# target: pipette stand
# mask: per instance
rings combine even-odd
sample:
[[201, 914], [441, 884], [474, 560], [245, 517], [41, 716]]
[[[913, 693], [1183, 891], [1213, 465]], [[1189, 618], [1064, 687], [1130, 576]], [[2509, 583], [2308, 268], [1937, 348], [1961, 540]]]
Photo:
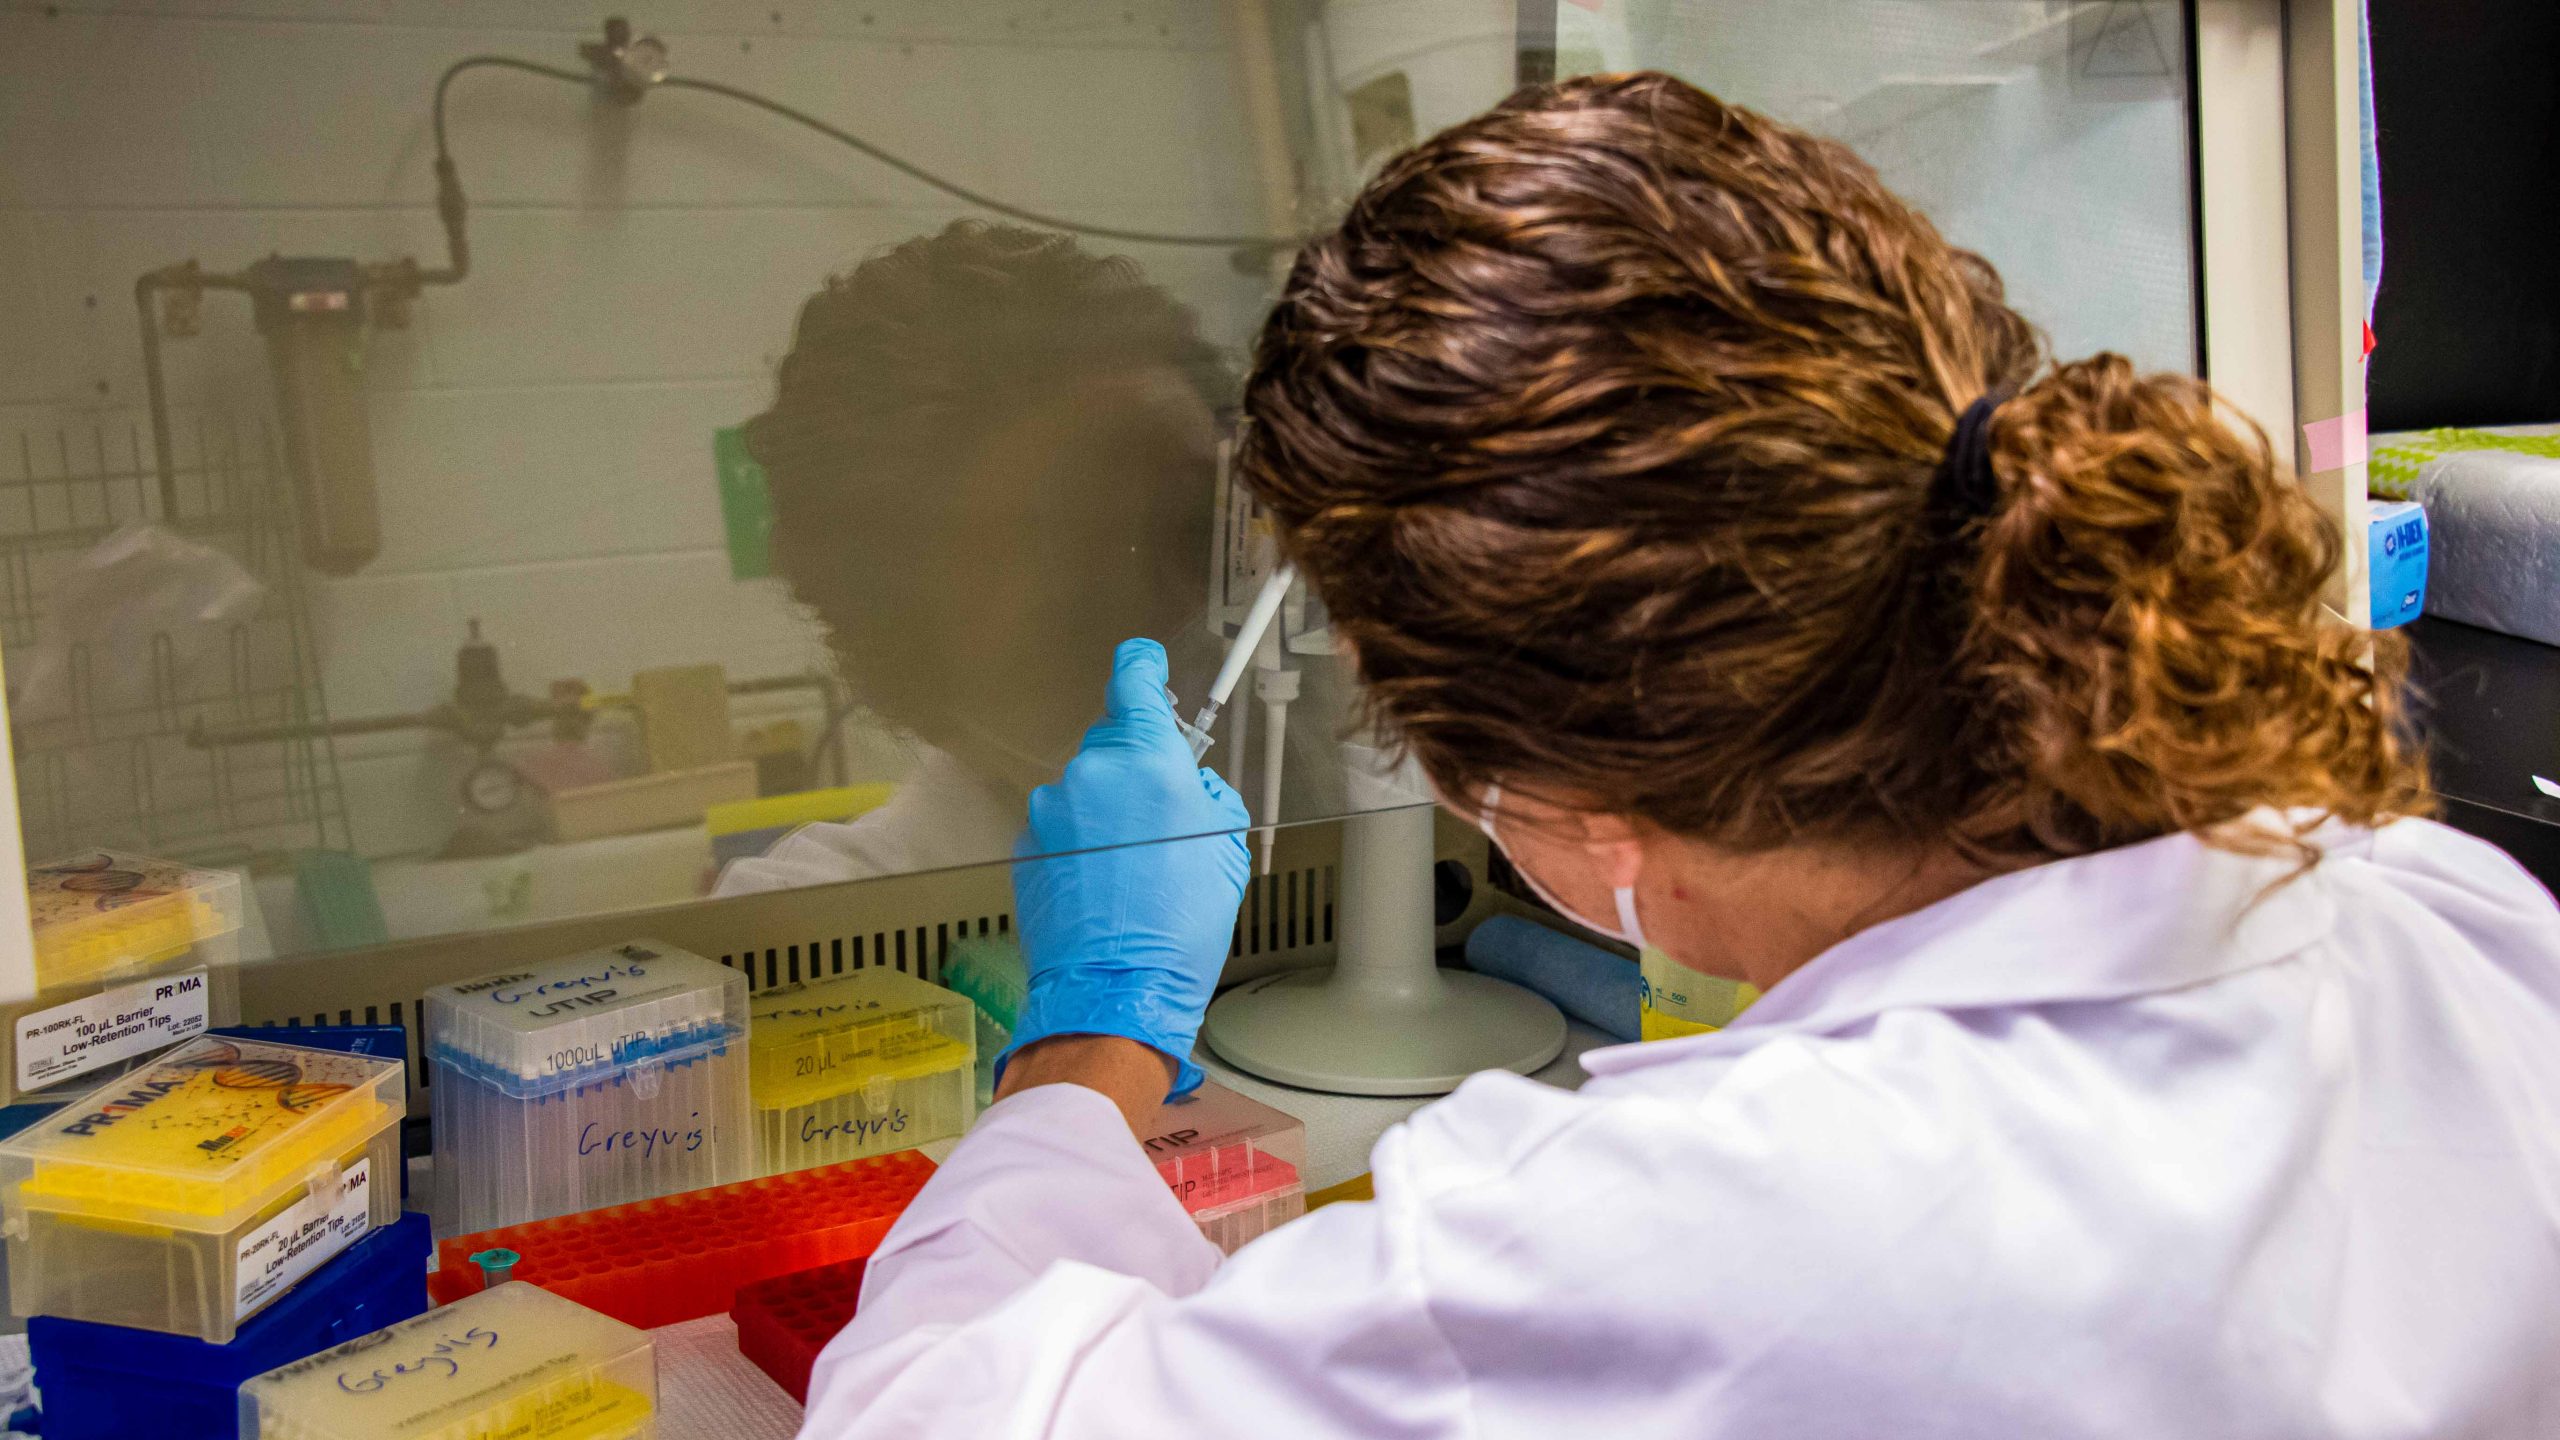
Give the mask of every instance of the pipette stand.
[[1294, 971], [1247, 982], [1213, 1002], [1202, 1035], [1217, 1056], [1244, 1071], [1280, 1083], [1322, 1092], [1359, 1095], [1446, 1094], [1472, 1073], [1496, 1068], [1530, 1074], [1559, 1055], [1567, 1035], [1564, 1017], [1550, 1002], [1516, 985], [1436, 965], [1434, 940], [1434, 809], [1418, 788], [1378, 774], [1368, 747], [1344, 746], [1355, 802], [1396, 805], [1346, 819], [1336, 912], [1338, 963], [1329, 969]]

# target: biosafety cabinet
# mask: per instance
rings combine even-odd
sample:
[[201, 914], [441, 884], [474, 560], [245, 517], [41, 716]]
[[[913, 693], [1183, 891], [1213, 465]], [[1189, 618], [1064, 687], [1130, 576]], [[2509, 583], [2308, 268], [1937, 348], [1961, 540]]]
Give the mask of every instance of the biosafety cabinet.
[[[2345, 0], [685, 0], [624, 15], [403, 1], [63, 4], [0, 13], [0, 650], [8, 680], [0, 853], [36, 885], [0, 887], [0, 1006], [39, 1085], [78, 1088], [215, 1024], [405, 1026], [409, 1152], [425, 1151], [434, 993], [646, 942], [743, 973], [749, 997], [885, 966], [936, 983], [955, 943], [1010, 937], [1009, 857], [1025, 794], [1055, 773], [1093, 712], [1114, 640], [1162, 637], [1188, 714], [1275, 563], [1267, 526], [1226, 472], [1248, 347], [1300, 236], [1327, 223], [1388, 155], [1528, 83], [1651, 67], [1852, 144], [1958, 242], [1989, 257], [2062, 356], [2116, 349], [2145, 366], [2200, 373], [2282, 445], [2349, 539], [2331, 603], [2365, 620], [2359, 9]], [[1358, 1176], [1377, 1131], [1469, 1067], [1505, 1064], [1567, 1078], [1591, 1034], [1433, 966], [1493, 912], [1535, 913], [1479, 837], [1343, 732], [1351, 694], [1318, 600], [1290, 590], [1209, 751], [1252, 810], [1255, 873], [1232, 943], [1231, 984], [1340, 962], [1330, 1013], [1440, 1045], [1375, 1073], [1313, 1070], [1326, 1095], [1213, 1062], [1215, 1078], [1304, 1121], [1307, 1195]], [[51, 973], [47, 935], [66, 884], [100, 915], [175, 888], [171, 939], [115, 975]], [[171, 952], [202, 942], [222, 985], [162, 995]], [[950, 1106], [963, 1115], [979, 1027], [953, 1023]], [[56, 1053], [66, 1026], [96, 1036], [93, 1067]]]

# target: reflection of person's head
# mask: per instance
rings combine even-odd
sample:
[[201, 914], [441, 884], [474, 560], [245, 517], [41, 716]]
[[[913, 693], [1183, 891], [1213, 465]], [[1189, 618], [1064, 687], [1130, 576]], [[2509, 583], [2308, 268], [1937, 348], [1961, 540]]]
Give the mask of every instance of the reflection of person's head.
[[1224, 398], [1219, 365], [1188, 310], [1122, 259], [1092, 256], [1067, 237], [970, 221], [889, 249], [829, 282], [802, 307], [772, 407], [750, 424], [749, 446], [768, 474], [775, 514], [774, 555], [796, 594], [825, 623], [856, 692], [884, 718], [999, 774], [1022, 775], [997, 755], [1061, 758], [1096, 709], [1113, 644], [1135, 634], [1170, 639], [1200, 614], [1207, 571], [1213, 471], [1213, 406]]

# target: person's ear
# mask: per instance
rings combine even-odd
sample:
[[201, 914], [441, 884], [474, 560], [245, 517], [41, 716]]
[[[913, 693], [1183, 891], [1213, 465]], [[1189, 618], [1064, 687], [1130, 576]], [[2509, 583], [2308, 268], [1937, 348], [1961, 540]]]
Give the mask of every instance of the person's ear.
[[1646, 829], [1627, 817], [1603, 814], [1577, 813], [1569, 821], [1578, 830], [1577, 839], [1594, 858], [1603, 880], [1614, 889], [1632, 886], [1642, 868], [1647, 838]]

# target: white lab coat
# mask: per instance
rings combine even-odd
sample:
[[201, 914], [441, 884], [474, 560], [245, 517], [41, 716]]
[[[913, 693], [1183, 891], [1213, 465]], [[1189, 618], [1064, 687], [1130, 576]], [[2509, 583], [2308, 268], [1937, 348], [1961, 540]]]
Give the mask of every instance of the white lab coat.
[[1786, 980], [1726, 1032], [1591, 1053], [1579, 1094], [1486, 1074], [1387, 1134], [1373, 1152], [1376, 1202], [1325, 1207], [1218, 1263], [1098, 1093], [1044, 1086], [994, 1106], [896, 1226], [872, 1263], [861, 1312], [818, 1361], [803, 1437], [1522, 1437], [2034, 1438], [2560, 1437], [2560, 913], [2502, 853], [2438, 825], [2405, 821], [2375, 833], [2330, 827], [2318, 868], [2218, 851], [2182, 836], [2011, 874], [1849, 939]]
[[1024, 797], [986, 780], [938, 748], [919, 746], [919, 762], [883, 805], [848, 822], [818, 822], [797, 828], [760, 855], [736, 859], [723, 868], [712, 891], [716, 898], [832, 884], [944, 868], [1000, 862], [1008, 858], [1024, 819]]

